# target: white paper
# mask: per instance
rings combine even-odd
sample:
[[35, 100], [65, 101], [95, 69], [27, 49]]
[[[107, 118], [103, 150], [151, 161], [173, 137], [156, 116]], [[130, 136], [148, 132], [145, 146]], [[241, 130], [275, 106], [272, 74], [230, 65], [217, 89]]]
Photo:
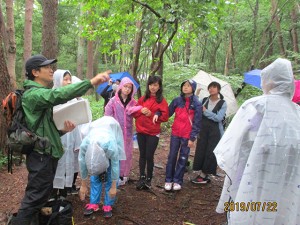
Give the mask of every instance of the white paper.
[[58, 130], [62, 130], [64, 127], [64, 123], [67, 119], [68, 120], [72, 122], [76, 125], [84, 124], [89, 122], [93, 119], [92, 118], [91, 112], [88, 100], [84, 99], [80, 99], [82, 100], [71, 101], [64, 104], [55, 106], [53, 109], [53, 118], [56, 126]]

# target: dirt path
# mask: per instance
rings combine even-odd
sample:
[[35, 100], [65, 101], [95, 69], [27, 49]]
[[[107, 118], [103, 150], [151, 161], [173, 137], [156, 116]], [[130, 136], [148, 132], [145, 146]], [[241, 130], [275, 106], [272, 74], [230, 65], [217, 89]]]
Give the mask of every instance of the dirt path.
[[[120, 188], [117, 194], [118, 198], [113, 211], [113, 217], [109, 219], [104, 219], [100, 210], [89, 217], [83, 217], [83, 211], [84, 205], [88, 202], [87, 198], [85, 202], [80, 201], [77, 195], [73, 196], [68, 196], [68, 198], [73, 204], [75, 225], [82, 225], [108, 224], [123, 225], [183, 225], [188, 222], [193, 224], [202, 225], [222, 225], [226, 220], [225, 214], [216, 214], [215, 209], [220, 195], [223, 182], [223, 178], [214, 178], [211, 183], [204, 185], [196, 185], [191, 183], [190, 179], [194, 177], [191, 171], [185, 174], [183, 190], [176, 192], [165, 192], [163, 188], [165, 176], [165, 166], [169, 149], [169, 136], [162, 136], [155, 157], [155, 164], [154, 175], [152, 187], [153, 191], [137, 191], [135, 188], [135, 183], [138, 178], [138, 158], [139, 154], [137, 149], [134, 150], [134, 162], [131, 175], [131, 180], [127, 185]], [[1, 225], [1, 212], [3, 218], [3, 213], [16, 212], [23, 196], [27, 178], [27, 169], [23, 166], [15, 167], [12, 174], [7, 173], [4, 167], [0, 172], [0, 225]], [[193, 151], [192, 149], [190, 160], [192, 160]], [[80, 178], [77, 183], [80, 185]]]

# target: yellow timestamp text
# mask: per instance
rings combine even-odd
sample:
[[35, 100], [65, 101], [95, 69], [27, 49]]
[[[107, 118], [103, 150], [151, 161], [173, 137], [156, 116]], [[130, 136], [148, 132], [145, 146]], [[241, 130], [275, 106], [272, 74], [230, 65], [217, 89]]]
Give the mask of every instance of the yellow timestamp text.
[[227, 212], [239, 211], [244, 212], [267, 212], [277, 212], [277, 202], [225, 202], [224, 205], [224, 211]]

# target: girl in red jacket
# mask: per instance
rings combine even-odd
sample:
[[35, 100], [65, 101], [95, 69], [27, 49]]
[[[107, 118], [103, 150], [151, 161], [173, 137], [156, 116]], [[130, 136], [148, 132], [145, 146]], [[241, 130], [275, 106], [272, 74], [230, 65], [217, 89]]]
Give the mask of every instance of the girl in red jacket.
[[[153, 174], [154, 160], [154, 154], [158, 144], [160, 131], [160, 123], [168, 121], [169, 116], [168, 109], [168, 104], [163, 95], [162, 79], [158, 76], [149, 76], [146, 89], [145, 95], [138, 100], [138, 104], [144, 107], [133, 115], [136, 119], [136, 123], [137, 139], [140, 153], [139, 164], [140, 174], [140, 178], [138, 183], [136, 187], [138, 190], [147, 189], [151, 187], [151, 182]], [[147, 175], [145, 172], [146, 166], [147, 164]]]

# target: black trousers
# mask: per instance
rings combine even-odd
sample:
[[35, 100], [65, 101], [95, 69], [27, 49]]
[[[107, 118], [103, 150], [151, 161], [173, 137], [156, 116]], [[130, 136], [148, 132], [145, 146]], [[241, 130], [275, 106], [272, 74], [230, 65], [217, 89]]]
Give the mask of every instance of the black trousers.
[[154, 154], [156, 150], [159, 140], [158, 136], [153, 136], [145, 134], [137, 133], [137, 139], [140, 153], [139, 162], [140, 176], [145, 176], [145, 169], [147, 164], [147, 178], [151, 180], [153, 175], [154, 159]]
[[13, 225], [23, 225], [38, 224], [38, 214], [41, 208], [46, 204], [51, 193], [53, 188], [53, 182], [57, 166], [58, 160], [49, 155], [41, 154], [33, 150], [26, 158], [26, 164], [28, 172], [28, 181], [27, 186], [25, 190], [25, 194], [21, 203], [21, 205], [18, 211], [17, 217], [14, 218], [12, 222]]
[[196, 171], [202, 170], [204, 174], [216, 174], [217, 165], [217, 161], [214, 152], [213, 152], [219, 141], [221, 137], [220, 132], [218, 125], [219, 124], [208, 119], [203, 119], [202, 122], [202, 127], [199, 135], [197, 139], [197, 143], [195, 153], [194, 161], [193, 166], [193, 170]]

